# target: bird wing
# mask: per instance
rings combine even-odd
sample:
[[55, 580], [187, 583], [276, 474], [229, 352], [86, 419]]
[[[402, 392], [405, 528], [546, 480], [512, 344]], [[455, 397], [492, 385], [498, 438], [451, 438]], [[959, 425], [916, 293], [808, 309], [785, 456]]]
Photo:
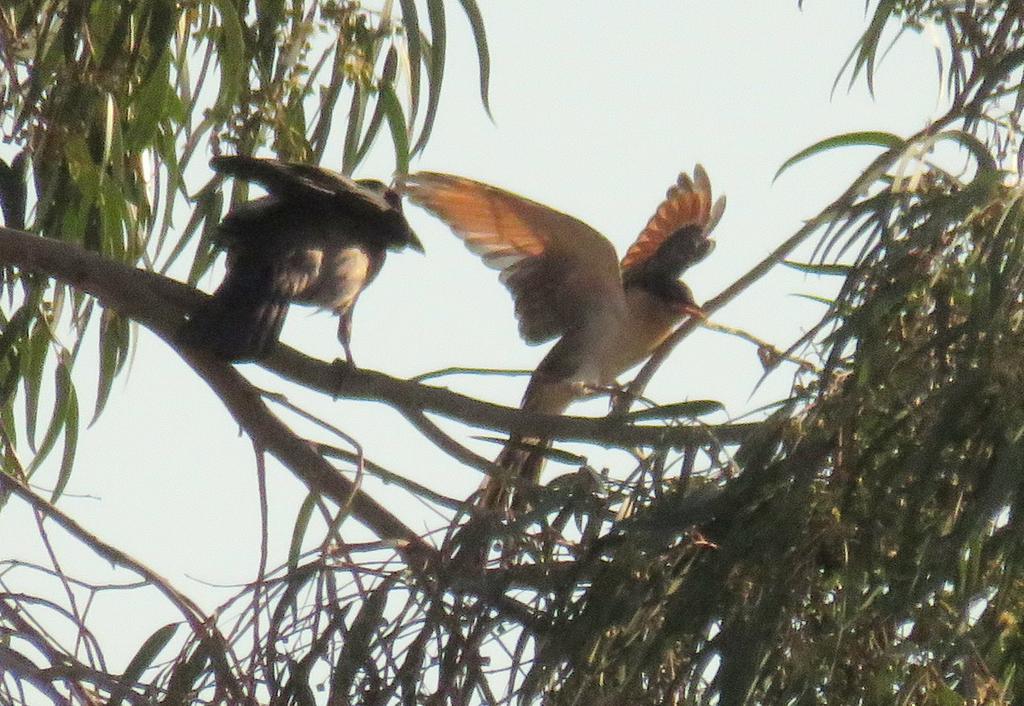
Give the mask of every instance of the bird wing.
[[400, 187], [409, 198], [447, 223], [471, 251], [479, 255], [488, 266], [500, 270], [500, 279], [512, 293], [521, 336], [529, 343], [540, 343], [582, 326], [589, 318], [611, 310], [624, 311], [625, 303], [617, 256], [611, 243], [593, 228], [575, 218], [510, 192], [462, 177], [430, 172], [421, 172], [404, 178]]
[[293, 208], [296, 223], [314, 224], [319, 236], [333, 242], [346, 242], [353, 239], [394, 249], [407, 246], [422, 252], [422, 246], [402, 214], [400, 197], [383, 183], [373, 180], [354, 180], [333, 171], [312, 165], [245, 156], [218, 156], [211, 159], [211, 166], [219, 173], [260, 184], [283, 206]]
[[626, 275], [632, 271], [656, 268], [674, 278], [707, 255], [713, 247], [713, 241], [708, 237], [724, 212], [726, 202], [724, 196], [713, 202], [710, 180], [702, 166], [697, 164], [692, 177], [684, 173], [680, 174], [677, 181], [667, 192], [666, 197], [622, 259], [621, 266]]
[[333, 205], [347, 210], [354, 215], [372, 216], [393, 211], [393, 206], [386, 201], [384, 196], [339, 173], [312, 165], [280, 161], [275, 159], [237, 155], [213, 157], [211, 167], [219, 173], [259, 184], [275, 197], [285, 200], [293, 200], [308, 203], [326, 199]]

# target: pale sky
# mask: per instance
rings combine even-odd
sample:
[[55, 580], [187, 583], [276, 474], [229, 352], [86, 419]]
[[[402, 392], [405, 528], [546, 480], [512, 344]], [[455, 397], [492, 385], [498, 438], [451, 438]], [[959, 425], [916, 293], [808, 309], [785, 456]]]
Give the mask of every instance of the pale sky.
[[[680, 172], [700, 161], [730, 204], [715, 234], [718, 249], [686, 277], [700, 302], [729, 285], [837, 195], [875, 154], [867, 149], [845, 150], [804, 163], [771, 182], [782, 161], [822, 137], [855, 130], [886, 130], [905, 136], [924, 126], [938, 108], [935, 63], [928, 37], [907, 37], [886, 59], [878, 73], [873, 101], [860, 80], [848, 94], [846, 77], [830, 99], [833, 80], [865, 24], [861, 3], [833, 2], [759, 2], [735, 0], [629, 3], [572, 2], [480, 0], [492, 51], [491, 123], [479, 104], [475, 52], [458, 3], [448, 3], [449, 46], [444, 95], [431, 143], [411, 167], [456, 173], [511, 189], [580, 218], [607, 235], [622, 253]], [[132, 371], [117, 381], [107, 410], [95, 426], [82, 430], [75, 473], [60, 506], [90, 530], [153, 567], [208, 610], [231, 592], [206, 586], [246, 582], [255, 576], [259, 544], [255, 467], [251, 447], [215, 397], [159, 339], [142, 329]], [[404, 377], [451, 366], [531, 368], [547, 349], [528, 347], [517, 336], [510, 298], [494, 272], [483, 266], [442, 224], [411, 206], [406, 211], [428, 254], [394, 254], [356, 308], [353, 341], [358, 365]], [[451, 496], [465, 497], [481, 479], [419, 438], [398, 414], [379, 404], [333, 401], [288, 386], [248, 364], [243, 373], [322, 415], [364, 444], [368, 458]], [[688, 338], [660, 371], [647, 393], [660, 401], [720, 399], [734, 417], [787, 394], [793, 368], [785, 367], [750, 397], [761, 372], [753, 345], [704, 330]], [[819, 318], [821, 306], [792, 295], [827, 291], [818, 281], [790, 271], [777, 271], [714, 318], [785, 346]], [[125, 593], [109, 595], [94, 607], [94, 624], [110, 624], [116, 633], [110, 658], [127, 660], [151, 630], [178, 617], [160, 600]], [[271, 565], [283, 562], [304, 488], [274, 461], [269, 462]], [[282, 340], [326, 360], [341, 356], [333, 317], [293, 306]], [[3, 556], [41, 557], [33, 521], [21, 502], [13, 499], [0, 515]], [[517, 404], [526, 378], [474, 378], [444, 380], [454, 389], [497, 402]], [[416, 529], [436, 528], [440, 522], [399, 491], [367, 482], [366, 487]], [[65, 568], [86, 578], [108, 577], [105, 566], [80, 548], [64, 552]], [[387, 177], [392, 165], [385, 134], [380, 149], [356, 176]], [[81, 364], [77, 377], [84, 419], [92, 409], [93, 368]], [[444, 425], [483, 454], [494, 455], [496, 446], [467, 441], [477, 431]], [[40, 489], [53, 487], [56, 461], [32, 479]], [[573, 411], [600, 415], [607, 403], [595, 400]], [[208, 276], [201, 283], [209, 292], [217, 280]]]

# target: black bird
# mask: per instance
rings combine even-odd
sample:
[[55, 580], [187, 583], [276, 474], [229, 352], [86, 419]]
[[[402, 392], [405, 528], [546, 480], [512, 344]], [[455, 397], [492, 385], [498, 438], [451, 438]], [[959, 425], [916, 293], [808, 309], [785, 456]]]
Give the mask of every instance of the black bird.
[[191, 314], [180, 335], [185, 343], [206, 349], [231, 362], [256, 360], [268, 355], [277, 340], [291, 301], [331, 310], [340, 316], [338, 336], [350, 364], [353, 360], [350, 345], [353, 306], [361, 292], [379, 274], [388, 250], [409, 247], [422, 252], [422, 246], [404, 218], [399, 195], [378, 180], [352, 180], [337, 173], [311, 165], [243, 156], [219, 156], [210, 161], [213, 169], [225, 175], [257, 183], [266, 189], [269, 195], [234, 206], [218, 226], [217, 244], [227, 250], [226, 275], [212, 297]]

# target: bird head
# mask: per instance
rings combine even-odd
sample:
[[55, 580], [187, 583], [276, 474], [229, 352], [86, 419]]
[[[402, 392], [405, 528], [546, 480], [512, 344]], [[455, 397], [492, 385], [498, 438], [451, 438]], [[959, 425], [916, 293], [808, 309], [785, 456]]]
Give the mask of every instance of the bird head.
[[680, 317], [686, 316], [703, 319], [707, 315], [696, 301], [691, 289], [682, 281], [672, 279], [659, 278], [637, 283], [644, 289], [663, 303], [674, 314]]
[[424, 254], [424, 247], [414, 232], [405, 220], [402, 207], [401, 196], [398, 192], [382, 182], [374, 179], [358, 179], [356, 183], [382, 198], [390, 208], [394, 215], [397, 227], [389, 231], [390, 238], [387, 243], [388, 248], [397, 250], [406, 246]]

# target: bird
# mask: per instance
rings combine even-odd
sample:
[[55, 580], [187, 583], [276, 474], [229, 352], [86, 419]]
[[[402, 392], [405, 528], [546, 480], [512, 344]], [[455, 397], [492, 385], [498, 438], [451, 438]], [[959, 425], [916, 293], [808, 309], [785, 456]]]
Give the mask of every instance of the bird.
[[[467, 178], [434, 172], [421, 172], [401, 178], [398, 187], [408, 199], [443, 221], [486, 264], [500, 271], [499, 278], [512, 294], [521, 337], [530, 345], [558, 339], [533, 372], [521, 403], [521, 409], [558, 416], [576, 399], [616, 387], [616, 377], [646, 359], [685, 318], [705, 316], [688, 285], [678, 279], [685, 270], [708, 255], [715, 245], [709, 236], [725, 210], [725, 197], [713, 202], [710, 180], [699, 163], [691, 176], [683, 172], [620, 261], [610, 240], [580, 220], [514, 193]], [[494, 463], [510, 472], [505, 477], [489, 476], [482, 487], [480, 506], [494, 508], [509, 506], [511, 486], [538, 484], [547, 441], [513, 434]]]
[[340, 317], [338, 333], [348, 364], [354, 364], [351, 345], [353, 307], [361, 293], [380, 272], [388, 250], [411, 248], [423, 253], [423, 246], [405, 219], [399, 194], [378, 180], [354, 180], [330, 170], [307, 164], [240, 155], [213, 157], [211, 167], [219, 174], [260, 184], [268, 195], [238, 204], [227, 213], [218, 226], [214, 242], [227, 251], [226, 274], [212, 296], [197, 308], [186, 321], [178, 337], [186, 344], [202, 348], [229, 362], [253, 361], [266, 357], [276, 344], [290, 303], [295, 302], [333, 311]]

